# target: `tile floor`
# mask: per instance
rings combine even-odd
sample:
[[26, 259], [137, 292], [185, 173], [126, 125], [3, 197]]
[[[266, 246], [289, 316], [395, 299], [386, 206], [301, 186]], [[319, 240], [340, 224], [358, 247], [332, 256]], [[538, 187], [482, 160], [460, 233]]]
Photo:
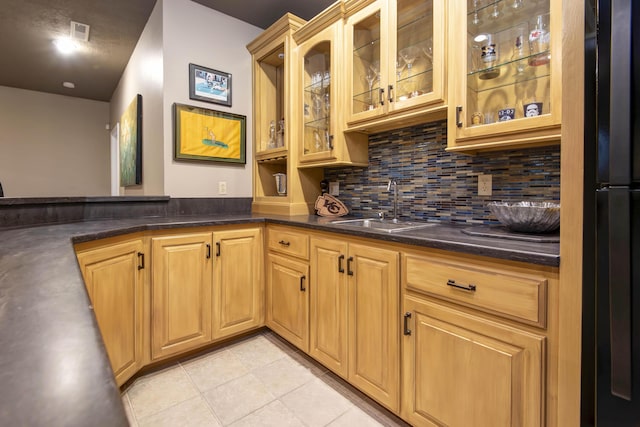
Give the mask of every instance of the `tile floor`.
[[329, 426], [333, 427], [404, 426], [408, 425], [311, 359], [268, 330], [259, 334], [139, 378], [123, 392], [123, 401], [131, 426], [234, 426], [305, 426], [312, 427]]

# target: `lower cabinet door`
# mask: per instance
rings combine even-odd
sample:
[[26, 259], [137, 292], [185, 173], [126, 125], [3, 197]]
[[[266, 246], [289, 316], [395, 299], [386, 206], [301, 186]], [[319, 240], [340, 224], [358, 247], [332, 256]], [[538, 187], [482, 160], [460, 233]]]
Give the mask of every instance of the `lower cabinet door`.
[[310, 344], [309, 354], [334, 372], [347, 379], [348, 373], [348, 333], [347, 324], [348, 296], [346, 267], [347, 243], [331, 238], [313, 237], [310, 242], [311, 267], [310, 312]]
[[250, 329], [259, 327], [264, 324], [263, 254], [262, 229], [258, 228], [214, 232], [213, 236], [215, 244], [215, 275], [213, 305], [213, 338], [217, 339], [237, 334]]
[[152, 322], [151, 333], [151, 357], [155, 359], [179, 353], [205, 344], [211, 341], [211, 300], [212, 286], [211, 233], [196, 233], [192, 234], [152, 238], [152, 276], [151, 309]]
[[405, 328], [403, 343], [403, 417], [415, 426], [488, 426], [492, 427], [505, 426], [522, 427], [543, 425], [543, 398], [545, 390], [545, 337], [485, 319], [422, 299], [406, 296], [404, 300]]
[[82, 272], [117, 384], [121, 385], [142, 367], [142, 314], [143, 270], [139, 268], [139, 256], [143, 251], [143, 241], [137, 240], [92, 250], [78, 254], [78, 259]]
[[350, 244], [347, 266], [349, 297], [349, 371], [348, 379], [351, 383], [380, 402], [394, 412], [398, 412], [400, 403], [400, 369], [399, 365], [400, 353], [399, 302], [399, 253], [378, 247]]
[[288, 341], [308, 353], [309, 335], [309, 266], [305, 263], [300, 262], [284, 257], [269, 253], [267, 260], [267, 298], [266, 323], [270, 328]]

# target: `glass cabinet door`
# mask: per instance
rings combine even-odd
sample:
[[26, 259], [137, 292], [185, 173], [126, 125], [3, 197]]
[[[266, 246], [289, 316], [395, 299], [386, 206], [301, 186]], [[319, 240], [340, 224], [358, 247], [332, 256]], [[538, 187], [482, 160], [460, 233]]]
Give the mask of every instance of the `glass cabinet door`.
[[327, 39], [314, 45], [304, 52], [302, 59], [304, 65], [303, 80], [303, 121], [304, 125], [303, 134], [303, 157], [321, 153], [329, 153], [333, 150], [332, 111], [333, 104], [332, 77], [332, 42]]
[[387, 2], [376, 2], [348, 17], [345, 29], [348, 44], [347, 44], [348, 66], [351, 70], [349, 86], [350, 90], [347, 121], [363, 120], [383, 114], [385, 110], [386, 98], [385, 90], [388, 81], [387, 72], [386, 34], [387, 16]]
[[[450, 103], [455, 110], [455, 135], [459, 138], [480, 138], [487, 135], [510, 134], [505, 140], [520, 141], [527, 137], [538, 142], [559, 135], [559, 101], [560, 97], [559, 76], [559, 62], [560, 32], [553, 30], [554, 20], [560, 17], [552, 15], [554, 0], [466, 0], [466, 11], [458, 11], [463, 19], [456, 28], [452, 25], [451, 32], [466, 30], [464, 36], [453, 34], [457, 41], [456, 47], [450, 54], [456, 55], [456, 48], [462, 57], [453, 60], [458, 66], [454, 84], [457, 88], [457, 98]], [[518, 131], [542, 132], [543, 127], [556, 126], [556, 131], [541, 137], [516, 135]], [[448, 117], [453, 118], [453, 110]]]
[[351, 81], [350, 106], [346, 123], [351, 124], [368, 121], [374, 123], [378, 118], [391, 120], [396, 111], [422, 108], [429, 105], [444, 107], [444, 62], [446, 18], [444, 0], [380, 0], [367, 6], [347, 17], [345, 28], [347, 43], [347, 58]]
[[441, 1], [395, 0], [395, 7], [396, 12], [392, 21], [395, 35], [394, 43], [391, 44], [392, 49], [389, 56], [390, 68], [389, 109], [399, 109], [405, 104], [421, 103], [436, 90], [436, 97], [441, 98], [442, 86], [434, 88], [434, 78], [439, 80], [442, 75], [444, 37], [445, 19]]

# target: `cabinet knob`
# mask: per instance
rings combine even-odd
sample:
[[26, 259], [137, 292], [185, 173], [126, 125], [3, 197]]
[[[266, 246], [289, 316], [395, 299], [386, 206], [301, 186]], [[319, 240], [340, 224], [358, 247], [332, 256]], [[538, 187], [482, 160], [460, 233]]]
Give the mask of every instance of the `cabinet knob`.
[[144, 257], [144, 253], [140, 252], [137, 253], [137, 254], [139, 262], [138, 266], [138, 270], [144, 269], [145, 267]]
[[388, 85], [388, 99], [390, 103], [393, 102], [393, 85]]
[[216, 242], [216, 257], [219, 257], [221, 254], [221, 247], [220, 242]]
[[349, 257], [347, 260], [347, 273], [349, 276], [353, 276], [354, 274], [353, 270], [351, 268], [351, 264], [353, 261], [353, 257]]
[[380, 87], [379, 98], [380, 105], [384, 105], [384, 89]]
[[284, 247], [288, 247], [290, 246], [290, 242], [282, 240], [278, 242], [281, 245], [286, 246]]
[[306, 278], [306, 276], [304, 275], [300, 277], [300, 291], [305, 293], [306, 289], [304, 285], [304, 282]]
[[338, 272], [340, 273], [344, 273], [345, 271], [343, 267], [342, 261], [343, 261], [345, 257], [342, 253], [338, 258]]

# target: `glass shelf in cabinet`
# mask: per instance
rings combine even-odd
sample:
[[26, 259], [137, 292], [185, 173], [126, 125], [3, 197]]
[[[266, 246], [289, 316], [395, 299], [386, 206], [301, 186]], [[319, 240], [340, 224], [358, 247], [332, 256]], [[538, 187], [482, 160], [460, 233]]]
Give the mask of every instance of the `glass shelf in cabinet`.
[[[512, 7], [516, 0], [507, 0], [487, 1], [477, 0], [478, 8], [473, 8], [473, 1], [470, 2], [467, 13], [467, 19], [468, 27], [476, 29], [476, 33], [495, 33], [500, 32], [517, 25], [523, 21], [527, 21], [535, 16], [549, 13], [549, 0], [522, 0], [517, 8]], [[497, 16], [493, 16], [497, 12]]]
[[425, 13], [416, 17], [411, 15], [411, 20], [407, 22], [399, 23], [397, 29], [398, 33], [403, 33], [407, 30], [414, 29], [416, 24], [424, 24], [424, 20], [432, 21], [433, 17], [431, 11], [429, 13]]
[[547, 72], [535, 74], [525, 74], [521, 76], [510, 76], [504, 79], [498, 78], [490, 80], [481, 80], [483, 86], [479, 87], [477, 86], [475, 76], [469, 76], [471, 84], [467, 85], [468, 89], [476, 93], [479, 93], [500, 88], [526, 84], [533, 81], [545, 79], [550, 79], [551, 73], [547, 70]]
[[[479, 76], [489, 71], [504, 68], [509, 65], [518, 63], [522, 61], [525, 62], [525, 67], [530, 67], [549, 66], [551, 58], [551, 54], [549, 50], [544, 51], [522, 56], [516, 59], [512, 59], [505, 61], [499, 63], [493, 66], [489, 67], [482, 68], [468, 72], [467, 74], [469, 77], [477, 75]], [[532, 61], [536, 60], [536, 58], [544, 58], [545, 60], [543, 64], [537, 65], [531, 65]]]
[[306, 86], [305, 85], [304, 91], [309, 94], [317, 94], [323, 92], [325, 92], [330, 89], [330, 83], [314, 83], [314, 84]]
[[306, 128], [317, 129], [325, 130], [329, 128], [328, 127], [329, 116], [321, 118], [315, 120], [307, 121], [306, 120], [304, 124]]
[[380, 38], [374, 39], [369, 41], [362, 45], [354, 46], [353, 52], [355, 56], [362, 58], [370, 58], [373, 56], [372, 53], [380, 49], [375, 47], [380, 45]]

